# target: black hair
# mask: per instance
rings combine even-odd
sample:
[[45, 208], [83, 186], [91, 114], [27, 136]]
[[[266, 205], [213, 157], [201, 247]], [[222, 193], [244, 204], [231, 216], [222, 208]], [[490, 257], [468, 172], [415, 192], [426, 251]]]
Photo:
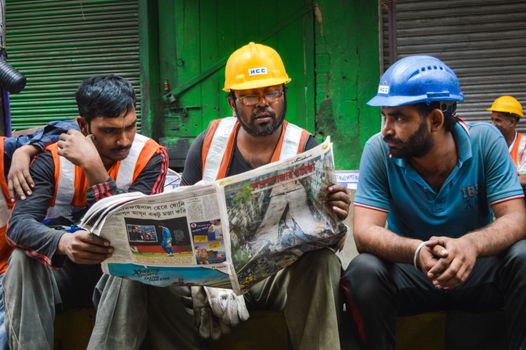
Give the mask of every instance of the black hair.
[[508, 112], [499, 112], [500, 114], [506, 118], [514, 120], [517, 124], [520, 120], [520, 116], [516, 114]]
[[136, 106], [136, 94], [130, 82], [121, 77], [113, 75], [102, 75], [89, 78], [83, 81], [80, 85], [75, 95], [80, 116], [84, 118], [88, 123], [95, 117], [115, 118], [128, 113]]
[[452, 132], [457, 121], [457, 118], [455, 118], [456, 112], [457, 102], [446, 102], [434, 101], [429, 103], [425, 102], [415, 104], [415, 106], [422, 117], [426, 117], [432, 110], [437, 109], [441, 110], [444, 115], [444, 126], [446, 131]]

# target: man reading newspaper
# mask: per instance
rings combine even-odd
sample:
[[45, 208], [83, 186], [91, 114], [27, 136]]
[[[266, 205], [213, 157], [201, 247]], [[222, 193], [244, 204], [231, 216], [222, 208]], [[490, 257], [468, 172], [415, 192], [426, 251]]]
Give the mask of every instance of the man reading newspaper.
[[[182, 178], [182, 184], [193, 184], [202, 179], [209, 181], [244, 172], [314, 147], [317, 143], [309, 133], [285, 120], [286, 102], [285, 84], [290, 81], [278, 53], [268, 46], [250, 43], [236, 51], [230, 56], [226, 68], [225, 91], [229, 92], [228, 101], [235, 117], [212, 121], [208, 129], [199, 136], [190, 149]], [[338, 277], [340, 273], [340, 262], [330, 249], [322, 249], [305, 255], [292, 265], [253, 286], [244, 296], [249, 308], [283, 310], [293, 349], [339, 349], [338, 322], [339, 304]], [[347, 215], [349, 198], [343, 185], [331, 185], [328, 206], [343, 220]], [[284, 194], [272, 193], [276, 198], [298, 194], [297, 201], [286, 201], [292, 214], [300, 210], [296, 204], [301, 202], [301, 190]], [[250, 74], [259, 67], [263, 67], [258, 73]], [[261, 230], [260, 235], [266, 235], [265, 230]], [[282, 215], [279, 209], [274, 215]], [[321, 311], [318, 305], [324, 305]], [[297, 215], [306, 218], [311, 216]]]
[[101, 273], [100, 263], [113, 253], [110, 243], [83, 230], [72, 233], [48, 226], [42, 222], [45, 218], [48, 223], [76, 223], [86, 209], [98, 200], [126, 190], [150, 194], [162, 191], [167, 168], [167, 155], [165, 149], [152, 140], [136, 133], [135, 93], [131, 84], [123, 78], [112, 76], [99, 76], [83, 81], [76, 93], [79, 115], [77, 121], [81, 131], [73, 130], [61, 134], [57, 143], [50, 146], [34, 160], [31, 166], [31, 174], [35, 185], [32, 195], [23, 201], [18, 201], [13, 211], [7, 233], [10, 242], [17, 247], [12, 254], [8, 271], [4, 280], [6, 316], [9, 345], [10, 349], [51, 349], [53, 345], [53, 323], [56, 310], [82, 306], [90, 306], [93, 289]]
[[[331, 249], [320, 249], [305, 254], [293, 264], [255, 285], [244, 296], [237, 296], [230, 290], [204, 287], [192, 287], [193, 311], [198, 331], [194, 325], [194, 319], [187, 314], [181, 299], [189, 289], [172, 285], [165, 287], [156, 287], [116, 277], [109, 277], [102, 299], [108, 311], [104, 313], [98, 312], [96, 325], [90, 341], [89, 349], [110, 348], [138, 349], [146, 341], [150, 348], [194, 349], [201, 347], [201, 338], [217, 338], [230, 327], [249, 317], [245, 305], [245, 299], [249, 308], [283, 310], [294, 349], [339, 349], [338, 319], [341, 307], [339, 285], [341, 263]], [[213, 121], [207, 130], [200, 134], [191, 147], [185, 164], [182, 185], [192, 185], [201, 180], [212, 181], [251, 170], [275, 161], [295, 155], [316, 146], [316, 140], [304, 130], [285, 121], [286, 101], [285, 85], [290, 81], [278, 52], [267, 46], [251, 43], [240, 48], [231, 55], [226, 65], [225, 91], [229, 92], [228, 98], [234, 117]], [[348, 214], [350, 199], [343, 186], [331, 184], [328, 188], [327, 207], [342, 221]], [[300, 209], [293, 205], [295, 213]]]

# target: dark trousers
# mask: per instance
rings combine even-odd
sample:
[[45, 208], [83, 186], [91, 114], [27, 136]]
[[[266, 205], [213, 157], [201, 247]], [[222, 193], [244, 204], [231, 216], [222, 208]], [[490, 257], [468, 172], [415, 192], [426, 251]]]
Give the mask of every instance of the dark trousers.
[[354, 327], [363, 349], [394, 349], [395, 339], [395, 322], [397, 317], [441, 310], [488, 311], [503, 308], [506, 316], [507, 337], [510, 349], [526, 349], [526, 239], [518, 242], [503, 253], [497, 256], [478, 258], [471, 275], [461, 286], [448, 290], [440, 290], [434, 287], [421, 271], [416, 270], [412, 265], [388, 263], [371, 254], [361, 254], [351, 261], [341, 280], [348, 309], [354, 321]]

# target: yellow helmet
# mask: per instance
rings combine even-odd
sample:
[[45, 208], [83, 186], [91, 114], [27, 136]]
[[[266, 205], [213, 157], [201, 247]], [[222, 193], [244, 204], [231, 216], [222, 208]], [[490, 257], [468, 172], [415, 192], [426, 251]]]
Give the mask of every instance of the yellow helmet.
[[225, 82], [223, 90], [229, 92], [232, 90], [239, 90], [259, 88], [276, 85], [289, 83], [291, 79], [287, 74], [283, 63], [278, 53], [271, 47], [252, 42], [244, 46], [233, 52], [226, 63], [225, 72]]
[[518, 100], [511, 96], [501, 96], [494, 101], [491, 107], [486, 110], [491, 111], [507, 113], [510, 113], [519, 116], [521, 119], [523, 116], [522, 106]]

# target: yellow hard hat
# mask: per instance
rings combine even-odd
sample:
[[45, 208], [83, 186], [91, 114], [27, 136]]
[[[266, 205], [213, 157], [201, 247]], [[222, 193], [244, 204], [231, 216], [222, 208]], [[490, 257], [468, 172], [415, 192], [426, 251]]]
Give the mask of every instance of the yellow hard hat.
[[271, 47], [252, 42], [244, 46], [233, 52], [226, 63], [225, 72], [225, 82], [223, 90], [229, 92], [232, 90], [241, 90], [259, 88], [287, 83], [292, 80], [287, 74], [283, 63], [278, 53]]
[[490, 108], [486, 109], [489, 111], [508, 113], [514, 114], [522, 118], [523, 116], [522, 106], [518, 100], [511, 96], [501, 96], [494, 101]]

